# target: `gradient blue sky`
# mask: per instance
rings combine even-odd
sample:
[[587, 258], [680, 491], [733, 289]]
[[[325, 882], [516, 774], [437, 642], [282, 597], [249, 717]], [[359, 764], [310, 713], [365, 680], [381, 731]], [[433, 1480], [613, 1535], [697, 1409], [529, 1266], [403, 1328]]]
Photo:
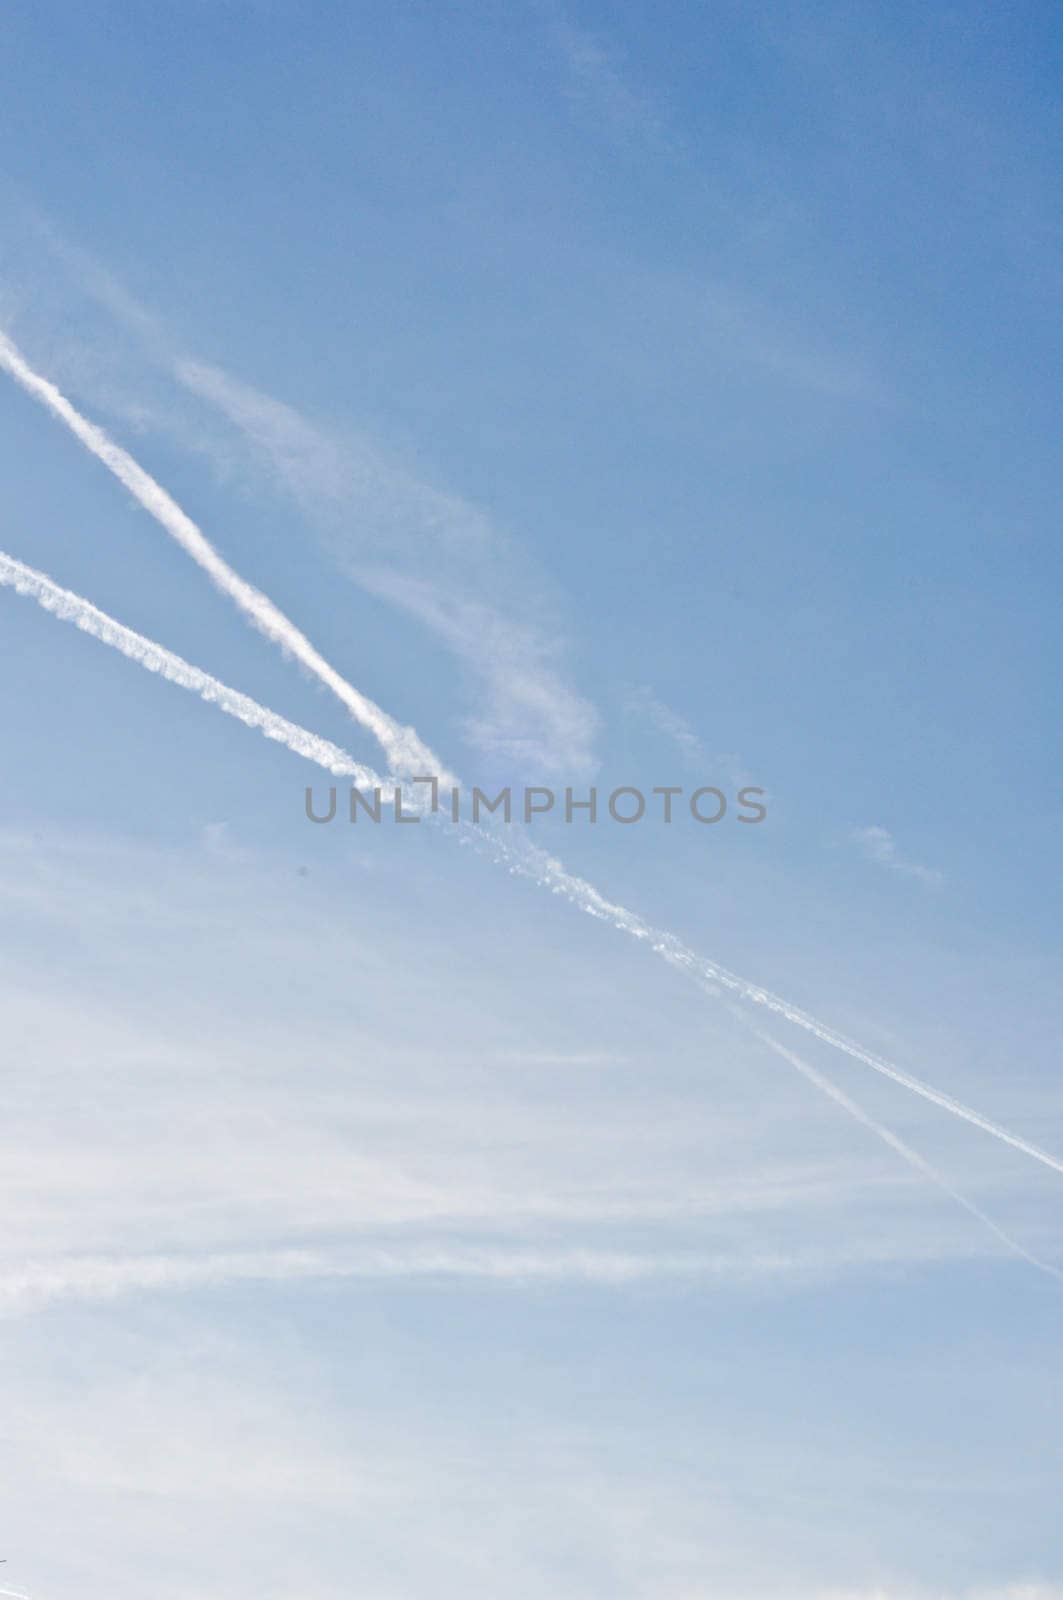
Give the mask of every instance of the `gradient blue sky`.
[[[540, 842], [616, 900], [1053, 1152], [1062, 1152], [1059, 738], [1059, 13], [1053, 6], [624, 4], [14, 4], [0, 16], [0, 330], [164, 484], [239, 571], [285, 609], [345, 676], [419, 733], [471, 783], [763, 785], [771, 800], [763, 827], [535, 825]], [[122, 1600], [349, 1600], [1060, 1600], [1060, 1290], [762, 1046], [733, 1016], [633, 944], [429, 828], [309, 827], [303, 788], [324, 775], [0, 589], [0, 1012], [4, 1057], [0, 1550], [12, 1592]], [[1, 548], [258, 700], [379, 765], [380, 754], [340, 707], [258, 636], [77, 441], [0, 373]], [[1034, 1253], [1063, 1268], [1063, 1179], [778, 1021], [773, 1029]]]

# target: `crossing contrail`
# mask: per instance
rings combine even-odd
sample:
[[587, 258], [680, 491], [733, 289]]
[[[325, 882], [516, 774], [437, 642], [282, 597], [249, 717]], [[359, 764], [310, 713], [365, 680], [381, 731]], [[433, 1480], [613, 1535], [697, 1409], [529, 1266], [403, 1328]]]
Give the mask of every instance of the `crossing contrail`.
[[[357, 721], [377, 738], [395, 777], [434, 773], [442, 784], [456, 784], [412, 728], [404, 727], [343, 679], [274, 603], [240, 577], [214, 549], [203, 533], [162, 487], [98, 426], [85, 419], [55, 385], [34, 370], [6, 336], [0, 333], [0, 364], [33, 396], [46, 406], [130, 491], [267, 637], [301, 662], [340, 699]], [[631, 911], [607, 900], [596, 888], [523, 836], [505, 842], [496, 829], [476, 831], [480, 842], [511, 870], [564, 897], [588, 914], [645, 943], [664, 960], [696, 982], [705, 982], [743, 1001], [770, 1011], [922, 1098], [1062, 1175], [1063, 1161], [956, 1099], [869, 1051], [790, 1002], [690, 949], [672, 934], [652, 927]]]
[[269, 738], [336, 775], [351, 778], [359, 787], [393, 789], [393, 785], [337, 746], [290, 721], [226, 685], [151, 640], [122, 625], [78, 595], [57, 585], [47, 576], [0, 551], [0, 584], [34, 599], [43, 609], [72, 624], [146, 669], [191, 692]]
[[502, 840], [496, 831], [484, 836], [487, 848], [511, 870], [566, 898], [587, 914], [648, 945], [659, 956], [690, 979], [774, 1013], [897, 1084], [1057, 1172], [1063, 1175], [1063, 1161], [1020, 1135], [1014, 1133], [964, 1103], [867, 1050], [788, 1001], [690, 949], [673, 934], [655, 928], [629, 910], [604, 898], [593, 885], [573, 874], [548, 853], [519, 837], [512, 843]]
[[1063, 1282], [1063, 1272], [1032, 1253], [954, 1186], [928, 1161], [902, 1139], [876, 1120], [821, 1072], [773, 1037], [749, 1023], [749, 1019], [738, 1013], [739, 1017], [762, 1043], [785, 1060], [822, 1093], [837, 1103], [853, 1118], [867, 1128], [911, 1166], [989, 1230], [1015, 1254], [1030, 1265], [1058, 1281]]
[[439, 761], [411, 728], [404, 727], [351, 685], [327, 662], [298, 628], [269, 598], [238, 575], [225, 561], [196, 524], [173, 499], [124, 449], [114, 442], [104, 430], [84, 417], [54, 384], [34, 369], [8, 337], [0, 332], [0, 365], [32, 396], [45, 406], [129, 491], [248, 618], [259, 631], [302, 664], [338, 697], [357, 721], [377, 738], [394, 772], [410, 775], [420, 773], [444, 776]]
[[[20, 561], [0, 551], [0, 584], [35, 600], [44, 610], [113, 648], [142, 667], [178, 685], [335, 775], [348, 777], [361, 787], [395, 788], [376, 773], [356, 762], [348, 753], [231, 688], [151, 640], [122, 625], [88, 601]], [[654, 950], [703, 988], [717, 994], [714, 965], [702, 961], [703, 972], [690, 964], [700, 962], [668, 935], [655, 933], [630, 913], [605, 901], [590, 885], [572, 877], [541, 850], [522, 839], [523, 849], [513, 850], [495, 834], [473, 829], [477, 842], [491, 849], [496, 858], [544, 886], [558, 887], [545, 869], [552, 869], [577, 904], [639, 938], [652, 939]], [[1041, 1271], [1063, 1281], [1063, 1274], [1031, 1253], [949, 1183], [929, 1162], [873, 1118], [819, 1071], [755, 1025], [733, 1002], [725, 1002], [728, 1010], [764, 1044], [788, 1062], [815, 1087], [832, 1099], [998, 1237], [1010, 1250]], [[979, 1125], [996, 1132], [995, 1126], [979, 1118]], [[1015, 1137], [1000, 1129], [1000, 1134], [1015, 1143]], [[679, 960], [677, 949], [690, 959]]]

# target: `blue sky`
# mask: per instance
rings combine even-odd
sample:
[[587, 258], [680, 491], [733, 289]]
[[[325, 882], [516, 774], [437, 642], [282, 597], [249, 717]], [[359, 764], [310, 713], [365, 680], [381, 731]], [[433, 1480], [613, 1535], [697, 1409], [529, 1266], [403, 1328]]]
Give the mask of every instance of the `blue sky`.
[[[1048, 1152], [1061, 1153], [1058, 437], [1058, 15], [1050, 6], [617, 5], [12, 4], [0, 20], [0, 333], [169, 492], [238, 573], [274, 600], [336, 669], [472, 784], [762, 786], [763, 826], [533, 824], [534, 840], [618, 904]], [[5, 1143], [0, 1291], [4, 1386], [0, 1543], [11, 1593], [181, 1600], [522, 1596], [537, 1600], [1057, 1600], [1063, 1593], [1058, 1487], [1060, 1288], [751, 1032], [766, 1029], [1042, 1262], [1063, 1269], [1060, 1176], [757, 1005], [736, 1014], [635, 943], [433, 827], [309, 826], [303, 789], [327, 776], [5, 589], [0, 589], [0, 721], [6, 745], [0, 836]], [[71, 433], [0, 372], [3, 550], [219, 679], [383, 771], [383, 752], [329, 693], [261, 636]]]

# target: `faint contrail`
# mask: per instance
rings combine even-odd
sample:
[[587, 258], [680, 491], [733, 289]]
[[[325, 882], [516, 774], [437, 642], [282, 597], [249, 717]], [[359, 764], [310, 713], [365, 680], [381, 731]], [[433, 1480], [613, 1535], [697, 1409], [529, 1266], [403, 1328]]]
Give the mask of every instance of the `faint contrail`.
[[[391, 787], [372, 770], [357, 763], [347, 752], [278, 715], [110, 617], [82, 597], [55, 584], [49, 577], [0, 551], [0, 584], [34, 600], [45, 610], [112, 647], [142, 667], [187, 690], [332, 773], [350, 778], [361, 787]], [[882, 1140], [1031, 1265], [1060, 1280], [1063, 1273], [1037, 1258], [950, 1184], [930, 1163], [870, 1116], [820, 1072], [752, 1023], [747, 1015], [728, 1002], [728, 1009], [766, 1045]], [[519, 856], [496, 836], [476, 830], [477, 839], [518, 871], [554, 888], [553, 880], [544, 874], [544, 864], [562, 876], [566, 894], [592, 913], [641, 938], [654, 939], [653, 949], [703, 988], [715, 988], [707, 975], [676, 957], [672, 936], [655, 934], [630, 913], [603, 900], [591, 886], [576, 880], [542, 851], [526, 842]], [[1016, 1138], [1001, 1130], [999, 1134], [1014, 1143]], [[583, 901], [574, 894], [577, 888], [586, 892]]]
[[326, 661], [297, 627], [269, 598], [239, 576], [224, 560], [196, 524], [167, 493], [126, 451], [114, 442], [104, 430], [84, 417], [54, 384], [37, 372], [4, 334], [0, 333], [0, 365], [28, 392], [64, 423], [91, 453], [106, 466], [266, 637], [297, 659], [339, 698], [356, 720], [377, 738], [395, 772], [435, 774], [449, 782], [437, 759], [411, 728], [404, 727], [351, 685]]
[[400, 1244], [321, 1250], [282, 1248], [187, 1255], [58, 1258], [16, 1265], [0, 1274], [0, 1313], [67, 1297], [110, 1298], [132, 1289], [176, 1290], [240, 1280], [283, 1281], [332, 1278], [473, 1277], [500, 1279], [575, 1279], [619, 1286], [658, 1276], [695, 1278], [739, 1271], [801, 1271], [801, 1261], [777, 1253], [756, 1258], [698, 1252], [665, 1254], [653, 1249], [525, 1248], [521, 1246]]
[[1063, 1271], [1042, 1260], [1027, 1249], [956, 1188], [928, 1161], [898, 1136], [871, 1116], [828, 1078], [777, 1040], [749, 1023], [749, 1019], [738, 1013], [739, 1017], [763, 1044], [782, 1057], [813, 1085], [838, 1104], [907, 1162], [995, 1235], [1014, 1253], [1030, 1265], [1063, 1283]]
[[[245, 582], [222, 559], [196, 525], [160, 485], [100, 428], [83, 417], [52, 383], [34, 370], [5, 335], [0, 334], [0, 364], [29, 392], [57, 416], [103, 462], [270, 639], [299, 660], [336, 694], [355, 718], [377, 738], [395, 775], [436, 774], [442, 783], [456, 783], [412, 729], [403, 727], [345, 680], [267, 597]], [[741, 999], [768, 1009], [884, 1076], [1063, 1175], [1063, 1161], [955, 1099], [860, 1046], [797, 1007], [713, 961], [697, 955], [672, 934], [655, 929], [632, 912], [605, 899], [590, 883], [569, 872], [561, 863], [526, 839], [503, 843], [496, 829], [475, 832], [510, 869], [565, 897], [583, 911], [648, 944], [661, 957], [696, 981], [706, 980]]]
[[586, 913], [649, 945], [656, 954], [697, 983], [726, 991], [743, 1000], [764, 1007], [905, 1088], [1063, 1175], [1063, 1161], [947, 1094], [905, 1072], [891, 1062], [868, 1051], [789, 1002], [690, 949], [672, 934], [652, 927], [634, 913], [604, 898], [594, 886], [573, 874], [541, 848], [518, 836], [512, 843], [502, 840], [497, 831], [481, 836], [493, 854], [515, 872], [564, 897]]
[[[904, 1086], [1063, 1173], [1063, 1163], [976, 1112], [865, 1051], [802, 1012], [684, 947], [673, 935], [655, 930], [624, 908], [604, 900], [589, 882], [576, 878], [543, 851], [522, 839], [515, 851], [495, 834], [481, 834], [481, 840], [514, 870], [563, 895], [586, 912], [641, 940], [650, 940], [653, 951], [692, 979], [702, 990], [720, 998], [719, 985], [764, 1005]], [[724, 1000], [727, 1010], [765, 1045], [792, 1065], [806, 1080], [838, 1104], [1000, 1239], [1011, 1251], [1037, 1269], [1063, 1283], [1063, 1272], [1034, 1255], [956, 1188], [921, 1155], [875, 1119], [816, 1068], [754, 1024], [748, 1014]]]
[[191, 692], [296, 753], [337, 775], [351, 778], [358, 785], [390, 792], [394, 785], [332, 743], [291, 722], [183, 660], [161, 646], [115, 621], [82, 597], [55, 584], [49, 577], [0, 551], [0, 584], [32, 598], [43, 608], [113, 648], [142, 667]]

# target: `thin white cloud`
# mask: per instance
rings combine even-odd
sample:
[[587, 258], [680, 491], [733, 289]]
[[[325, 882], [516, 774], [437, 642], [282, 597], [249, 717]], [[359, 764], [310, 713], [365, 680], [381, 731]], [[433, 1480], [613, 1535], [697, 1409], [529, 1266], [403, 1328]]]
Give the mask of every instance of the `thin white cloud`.
[[[5, 1039], [23, 1068], [6, 1101], [9, 1154], [0, 1178], [5, 1235], [0, 1257], [0, 1297], [14, 1316], [55, 1300], [104, 1299], [333, 1278], [495, 1282], [513, 1287], [594, 1283], [620, 1290], [646, 1282], [809, 1284], [884, 1265], [1001, 1260], [1000, 1239], [981, 1237], [897, 1163], [849, 1138], [844, 1124], [783, 1077], [765, 1076], [759, 1049], [728, 1028], [711, 1044], [695, 1011], [687, 1024], [663, 1026], [651, 1042], [631, 1040], [622, 1017], [602, 1029], [603, 1044], [626, 1039], [633, 1056], [624, 1074], [520, 1072], [508, 1055], [512, 1035], [471, 931], [466, 950], [418, 947], [418, 992], [429, 997], [447, 976], [462, 990], [475, 973], [476, 1020], [429, 1003], [404, 1045], [393, 1041], [394, 1008], [410, 995], [408, 928], [380, 915], [394, 884], [362, 891], [357, 907], [332, 907], [321, 897], [276, 898], [273, 869], [253, 861], [219, 869], [191, 841], [187, 852], [79, 848], [50, 839], [37, 847], [0, 844], [0, 916], [4, 946], [46, 949], [77, 912], [78, 939], [91, 941], [107, 971], [136, 973], [136, 994], [55, 995], [50, 977], [13, 972], [0, 990]], [[379, 1004], [355, 1032], [345, 1006], [328, 1004], [352, 962]], [[952, 1152], [970, 1193], [985, 1193], [984, 1152]], [[283, 973], [275, 993], [241, 992], [242, 973]], [[689, 1064], [667, 1085], [649, 1070], [677, 1048]], [[994, 1193], [994, 1207], [1022, 1217], [1023, 1189]], [[596, 1026], [591, 999], [570, 1020], [574, 1039]], [[156, 906], [150, 955], [141, 951], [145, 894]], [[210, 950], [195, 949], [194, 931], [214, 928]], [[502, 1042], [499, 1072], [483, 1036]], [[1036, 1243], [1043, 1255], [1056, 1248], [1049, 1229]], [[523, 1028], [526, 1049], [548, 1039]]]
[[649, 686], [640, 686], [630, 691], [625, 702], [627, 714], [641, 718], [665, 737], [676, 747], [688, 768], [701, 774], [714, 773], [737, 785], [748, 781], [749, 774], [739, 757], [733, 754], [713, 754], [686, 718], [666, 703]]
[[50, 359], [75, 387], [87, 389], [136, 429], [167, 433], [212, 464], [223, 480], [258, 487], [265, 480], [296, 504], [315, 535], [347, 577], [433, 632], [466, 670], [476, 709], [462, 727], [471, 748], [497, 769], [521, 778], [552, 774], [584, 779], [597, 769], [598, 712], [571, 682], [562, 602], [543, 575], [489, 515], [468, 500], [428, 482], [418, 468], [355, 427], [320, 422], [212, 365], [181, 356], [169, 331], [102, 266], [36, 218], [30, 230], [91, 300], [132, 337], [136, 352], [178, 384], [145, 403], [143, 373], [133, 382], [110, 362], [116, 351], [98, 340], [90, 348], [53, 348]]
[[[436, 763], [413, 729], [405, 729], [352, 687], [331, 667], [268, 598], [253, 589], [219, 557], [202, 533], [161, 487], [127, 454], [78, 413], [54, 385], [33, 370], [13, 346], [0, 335], [0, 361], [25, 388], [59, 417], [119, 478], [276, 645], [296, 655], [378, 739], [393, 770], [406, 771], [411, 759], [447, 781], [453, 781]], [[497, 861], [570, 902], [589, 915], [642, 942], [674, 968], [714, 994], [723, 989], [732, 998], [766, 1008], [903, 1087], [1062, 1174], [1063, 1161], [957, 1100], [867, 1051], [791, 1003], [691, 950], [672, 934], [652, 927], [628, 909], [607, 900], [593, 885], [569, 872], [560, 862], [519, 834], [507, 842], [499, 830], [475, 830], [481, 846]]]
[[854, 830], [853, 837], [867, 859], [896, 873], [916, 880], [931, 888], [940, 887], [944, 882], [944, 876], [941, 871], [910, 860], [901, 855], [893, 835], [884, 826], [874, 825]]
[[439, 584], [382, 569], [366, 570], [359, 576], [363, 586], [407, 611], [438, 634], [472, 671], [482, 686], [475, 714], [465, 720], [465, 731], [471, 745], [509, 773], [555, 773], [571, 779], [590, 776], [597, 766], [592, 747], [598, 721], [590, 706], [567, 687], [556, 664], [558, 649], [533, 628], [514, 622], [480, 600], [447, 593]]
[[261, 633], [299, 662], [331, 690], [356, 720], [376, 737], [396, 772], [446, 775], [441, 763], [410, 729], [404, 727], [346, 681], [274, 603], [235, 572], [209, 542], [203, 532], [156, 481], [100, 428], [83, 416], [52, 382], [36, 371], [7, 337], [0, 333], [0, 365], [22, 388], [55, 416], [117, 478]]
[[1047, 1276], [1063, 1283], [1063, 1272], [1035, 1255], [1002, 1228], [979, 1207], [967, 1198], [929, 1162], [908, 1144], [870, 1115], [822, 1073], [771, 1036], [758, 1030], [754, 1030], [765, 1045], [791, 1064], [810, 1083], [840, 1106], [855, 1120], [867, 1128], [906, 1162], [995, 1235], [1014, 1254]]
[[216, 679], [151, 640], [122, 625], [83, 598], [53, 582], [49, 577], [0, 551], [0, 584], [34, 600], [46, 611], [114, 649], [148, 671], [200, 697], [204, 701], [337, 776], [351, 777], [359, 787], [370, 789], [379, 786], [392, 793], [394, 785], [332, 743], [291, 722]]
[[650, 688], [644, 686], [632, 690], [627, 699], [626, 708], [630, 713], [642, 716], [673, 742], [690, 765], [694, 767], [705, 768], [709, 759], [708, 752], [702, 740], [694, 731], [687, 719], [663, 702]]
[[[715, 995], [722, 988], [736, 998], [764, 1006], [906, 1088], [1057, 1171], [1063, 1173], [1063, 1162], [1035, 1145], [879, 1057], [875, 1057], [784, 1000], [696, 954], [670, 934], [654, 929], [623, 907], [607, 901], [592, 885], [568, 872], [562, 864], [518, 834], [515, 844], [506, 843], [499, 832], [475, 831], [479, 843], [493, 858], [541, 886], [564, 896], [584, 912], [651, 946], [655, 954]], [[305, 755], [315, 737], [281, 719], [124, 628], [84, 601], [8, 556], [0, 558], [0, 579], [30, 595], [63, 620], [71, 620], [146, 666], [199, 693]], [[325, 766], [331, 760], [349, 764], [353, 775], [363, 774], [372, 787], [375, 776], [323, 740]], [[152, 658], [161, 664], [150, 668]]]
[[[806, 1282], [831, 1271], [830, 1262], [801, 1252], [601, 1248], [587, 1243], [566, 1247], [527, 1244], [471, 1244], [396, 1240], [385, 1244], [354, 1244], [322, 1250], [293, 1249], [106, 1255], [55, 1255], [46, 1259], [0, 1262], [0, 1314], [20, 1314], [60, 1300], [108, 1300], [135, 1292], [170, 1293], [249, 1282], [265, 1284], [340, 1279], [423, 1279], [440, 1282], [467, 1278], [514, 1285], [584, 1283], [621, 1288], [649, 1280], [750, 1282], [767, 1277]], [[991, 1232], [1010, 1251], [1043, 1273], [1060, 1280], [1063, 1274], [1026, 1249], [907, 1144], [872, 1117], [814, 1067], [768, 1035], [756, 1030], [759, 1039]], [[553, 1209], [541, 1202], [526, 1215], [526, 1224], [538, 1213], [540, 1223], [589, 1220], [596, 1208], [569, 1201]], [[419, 1197], [410, 1189], [405, 1204], [422, 1211], [421, 1223], [439, 1222], [448, 1202], [443, 1193], [433, 1200], [423, 1186]], [[501, 1195], [478, 1197], [482, 1224], [488, 1217], [517, 1219], [521, 1211]], [[298, 1133], [294, 1133], [288, 1151], [289, 1183], [298, 1182]], [[450, 1222], [469, 1226], [468, 1200], [453, 1195], [448, 1205], [459, 1207]], [[664, 1212], [674, 1220], [692, 1208], [692, 1196]], [[632, 1210], [645, 1226], [656, 1213], [653, 1204]], [[392, 1180], [390, 1205], [399, 1197]], [[834, 1262], [846, 1260], [843, 1245]], [[320, 1167], [323, 1151], [309, 1165]], [[741, 1195], [731, 1199], [741, 1211]]]
[[109, 1300], [134, 1291], [172, 1292], [244, 1282], [279, 1283], [341, 1279], [424, 1279], [440, 1281], [470, 1279], [518, 1284], [585, 1283], [621, 1287], [655, 1279], [748, 1281], [781, 1275], [808, 1278], [808, 1264], [786, 1256], [607, 1250], [591, 1248], [556, 1249], [402, 1246], [329, 1252], [285, 1250], [219, 1254], [65, 1258], [24, 1263], [0, 1272], [0, 1314], [34, 1310], [58, 1300]]
[[257, 461], [326, 534], [334, 554], [353, 581], [411, 615], [441, 638], [468, 670], [476, 686], [477, 711], [465, 726], [472, 746], [509, 770], [566, 773], [578, 778], [595, 771], [594, 743], [600, 723], [596, 711], [565, 679], [563, 644], [555, 627], [545, 622], [533, 594], [542, 584], [522, 568], [520, 556], [485, 514], [459, 497], [429, 486], [362, 436], [336, 434], [217, 368], [179, 359], [173, 365], [178, 382], [225, 417], [253, 450]]
[[1020, 1151], [1063, 1175], [1062, 1160], [880, 1056], [874, 1055], [794, 1004], [692, 950], [669, 932], [652, 927], [631, 911], [606, 899], [593, 885], [571, 873], [559, 862], [518, 834], [512, 844], [497, 833], [482, 836], [484, 847], [515, 871], [570, 902], [589, 915], [646, 944], [660, 958], [713, 994], [723, 993], [779, 1016], [900, 1086]]
[[[201, 1600], [295, 1593], [303, 1600], [407, 1600], [413, 1594], [460, 1600], [508, 1589], [528, 1600], [652, 1597], [662, 1600], [1061, 1600], [1051, 1581], [919, 1582], [940, 1567], [941, 1520], [922, 1541], [903, 1537], [929, 1491], [909, 1481], [916, 1462], [902, 1423], [910, 1422], [921, 1448], [916, 1399], [898, 1393], [877, 1439], [853, 1441], [840, 1427], [851, 1376], [841, 1361], [839, 1402], [814, 1364], [808, 1404], [777, 1398], [778, 1373], [760, 1371], [750, 1383], [722, 1348], [720, 1393], [704, 1397], [705, 1374], [679, 1341], [666, 1373], [660, 1360], [644, 1358], [640, 1385], [623, 1382], [607, 1335], [596, 1371], [599, 1406], [575, 1394], [562, 1315], [546, 1361], [535, 1358], [542, 1341], [508, 1324], [504, 1345], [470, 1346], [471, 1332], [393, 1310], [384, 1325], [353, 1310], [338, 1326], [358, 1333], [309, 1343], [306, 1323], [270, 1321], [220, 1329], [166, 1311], [142, 1328], [111, 1318], [65, 1320], [58, 1307], [53, 1338], [41, 1339], [36, 1328], [9, 1329], [8, 1364], [19, 1379], [6, 1406], [3, 1484], [8, 1524], [18, 1532], [18, 1580], [89, 1597], [194, 1596]], [[950, 1549], [976, 1552], [962, 1570], [979, 1569], [978, 1518], [1002, 1521], [1009, 1534], [992, 1565], [997, 1573], [1034, 1566], [1012, 1558], [1051, 1499], [1051, 1469], [1024, 1462], [1015, 1481], [1016, 1449], [1006, 1449], [1008, 1492], [986, 1447], [968, 1477], [960, 1444], [932, 1456], [950, 1489], [944, 1535]], [[1012, 1394], [1006, 1369], [975, 1352], [969, 1393]], [[609, 1427], [597, 1426], [602, 1388], [610, 1401]], [[70, 1564], [49, 1560], [57, 1542]], [[799, 1368], [782, 1367], [801, 1391]], [[459, 1371], [472, 1359], [473, 1382]]]

